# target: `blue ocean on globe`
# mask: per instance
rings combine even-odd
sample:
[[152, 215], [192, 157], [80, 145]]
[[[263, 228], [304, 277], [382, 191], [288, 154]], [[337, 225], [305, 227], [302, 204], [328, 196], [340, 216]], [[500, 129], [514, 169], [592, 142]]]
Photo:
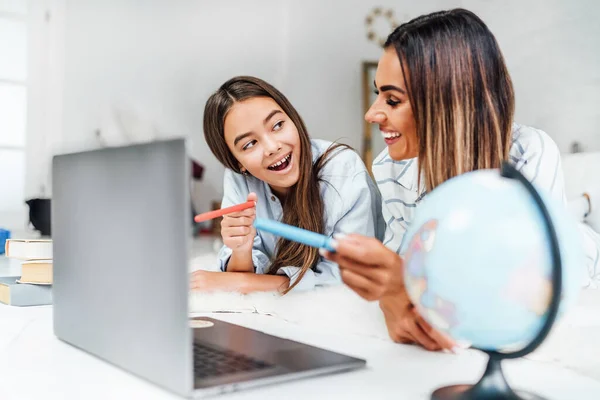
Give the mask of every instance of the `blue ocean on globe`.
[[[458, 340], [469, 341], [475, 348], [505, 352], [522, 348], [534, 339], [542, 327], [552, 294], [552, 274], [551, 251], [542, 215], [532, 196], [520, 181], [502, 177], [499, 170], [480, 170], [461, 175], [445, 182], [424, 197], [410, 226], [402, 248], [405, 260], [405, 281], [409, 296], [421, 314], [431, 325]], [[581, 236], [576, 223], [564, 205], [539, 192], [548, 209], [558, 237], [562, 263], [563, 286], [559, 316], [576, 301], [584, 270]]]

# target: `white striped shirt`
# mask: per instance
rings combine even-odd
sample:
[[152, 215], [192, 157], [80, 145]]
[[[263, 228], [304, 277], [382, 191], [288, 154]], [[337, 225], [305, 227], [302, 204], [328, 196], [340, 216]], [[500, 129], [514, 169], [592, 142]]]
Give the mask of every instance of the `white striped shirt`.
[[[421, 185], [417, 188], [418, 176], [417, 158], [396, 161], [391, 158], [387, 148], [376, 157], [372, 167], [373, 174], [382, 196], [382, 212], [386, 225], [383, 244], [400, 255], [405, 234], [414, 216], [420, 201], [426, 193], [422, 178]], [[538, 189], [543, 190], [554, 198], [567, 204], [560, 153], [554, 141], [543, 131], [522, 125], [513, 124], [512, 146], [509, 152], [509, 161]], [[600, 235], [587, 225], [580, 222], [580, 229], [582, 234], [587, 267], [591, 277], [600, 281]]]

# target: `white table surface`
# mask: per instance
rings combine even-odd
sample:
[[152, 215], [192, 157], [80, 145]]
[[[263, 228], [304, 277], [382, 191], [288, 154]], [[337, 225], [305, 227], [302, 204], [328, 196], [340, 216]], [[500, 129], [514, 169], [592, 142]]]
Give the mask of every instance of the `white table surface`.
[[[254, 314], [220, 314], [211, 316], [276, 335], [292, 339], [366, 359], [368, 364], [365, 369], [258, 388], [221, 396], [225, 399], [267, 399], [274, 398], [297, 399], [313, 398], [318, 399], [352, 398], [387, 399], [427, 399], [432, 390], [442, 385], [474, 382], [481, 374], [485, 365], [485, 356], [474, 351], [466, 351], [458, 355], [428, 352], [413, 346], [400, 345], [380, 340], [351, 335], [324, 333], [267, 316]], [[52, 329], [52, 306], [18, 308], [0, 305], [0, 400], [54, 399], [176, 399], [180, 398], [55, 338]], [[569, 369], [534, 360], [504, 361], [505, 374], [513, 388], [529, 390], [552, 399], [579, 400], [600, 398], [600, 381], [579, 374]], [[16, 275], [20, 273], [20, 263], [0, 257], [0, 276]]]

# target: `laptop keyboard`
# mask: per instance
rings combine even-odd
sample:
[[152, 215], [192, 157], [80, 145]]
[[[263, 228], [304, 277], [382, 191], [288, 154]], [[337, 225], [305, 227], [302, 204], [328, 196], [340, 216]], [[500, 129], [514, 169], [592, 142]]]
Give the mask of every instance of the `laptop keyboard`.
[[239, 353], [207, 346], [201, 343], [193, 343], [194, 365], [194, 374], [196, 378], [206, 378], [242, 372], [247, 372], [259, 370], [272, 367], [274, 365], [248, 357]]

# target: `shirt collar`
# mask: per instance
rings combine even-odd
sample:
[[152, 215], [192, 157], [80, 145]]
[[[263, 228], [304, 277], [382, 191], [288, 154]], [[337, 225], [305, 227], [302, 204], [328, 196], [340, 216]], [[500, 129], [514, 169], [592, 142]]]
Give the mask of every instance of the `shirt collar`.
[[417, 192], [418, 170], [418, 163], [417, 158], [413, 158], [399, 161], [394, 160], [390, 157], [387, 149], [375, 159], [372, 166], [372, 170], [377, 183], [380, 184], [390, 179], [394, 181], [405, 189]]

